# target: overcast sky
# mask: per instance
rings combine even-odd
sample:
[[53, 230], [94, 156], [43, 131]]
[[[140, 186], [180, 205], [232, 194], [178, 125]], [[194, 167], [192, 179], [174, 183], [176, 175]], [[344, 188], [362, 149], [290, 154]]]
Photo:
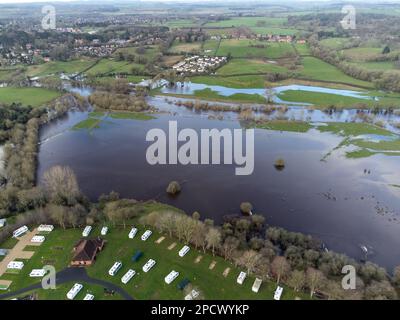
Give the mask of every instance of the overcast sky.
[[[146, 2], [204, 2], [240, 2], [244, 0], [132, 0], [132, 2], [139, 2], [137, 1]], [[61, 2], [86, 1], [84, 0], [0, 0], [0, 4], [9, 3], [13, 3], [44, 2]], [[250, 0], [250, 2], [259, 2], [263, 1], [268, 2], [277, 3], [285, 1], [288, 2], [325, 2], [329, 1], [336, 2], [346, 2], [345, 0], [282, 0]], [[368, 1], [362, 0], [349, 0], [348, 2], [377, 2], [388, 3], [399, 2], [400, 0], [366, 0]], [[113, 0], [106, 0], [103, 2], [110, 2]], [[121, 0], [124, 2], [128, 2], [130, 0]], [[98, 2], [102, 2], [102, 0], [98, 0]], [[120, 0], [115, 0], [116, 3]], [[90, 0], [88, 1], [94, 1]]]
[[[134, 0], [131, 2], [139, 2], [137, 1], [146, 2], [200, 2], [238, 2], [243, 0]], [[59, 2], [86, 1], [84, 0], [0, 0], [0, 3], [18, 3], [39, 2]], [[331, 1], [329, 0], [283, 0], [286, 1], [298, 2], [311, 1], [313, 2], [318, 1], [320, 2], [325, 1]], [[259, 1], [271, 2], [275, 2], [273, 3], [281, 2], [278, 0], [251, 0], [253, 2]], [[105, 0], [105, 2], [109, 2], [113, 0]], [[103, 0], [99, 0], [100, 3]], [[124, 1], [128, 1], [126, 0], [121, 0]], [[118, 0], [114, 1], [118, 2]], [[353, 1], [350, 0], [352, 3], [354, 0]], [[338, 0], [339, 3], [340, 0]]]

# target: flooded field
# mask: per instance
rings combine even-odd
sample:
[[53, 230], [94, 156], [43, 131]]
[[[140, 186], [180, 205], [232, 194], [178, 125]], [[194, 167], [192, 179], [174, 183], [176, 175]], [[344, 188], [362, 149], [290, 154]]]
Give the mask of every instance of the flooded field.
[[[119, 192], [123, 196], [141, 200], [154, 199], [171, 204], [183, 209], [189, 214], [198, 210], [203, 218], [211, 218], [220, 223], [226, 215], [239, 214], [239, 206], [242, 201], [249, 201], [253, 204], [255, 213], [264, 215], [269, 224], [314, 235], [319, 238], [331, 249], [359, 259], [364, 257], [360, 246], [365, 245], [373, 251], [370, 259], [391, 269], [400, 260], [400, 253], [392, 250], [400, 245], [400, 175], [399, 170], [400, 158], [395, 156], [377, 155], [359, 159], [348, 159], [340, 152], [332, 153], [326, 162], [320, 160], [341, 142], [342, 138], [332, 133], [321, 132], [313, 128], [303, 133], [255, 129], [255, 172], [248, 176], [235, 176], [234, 165], [149, 165], [146, 160], [146, 149], [151, 144], [144, 139], [148, 130], [155, 128], [167, 129], [169, 120], [176, 120], [179, 128], [206, 129], [241, 128], [236, 112], [226, 113], [223, 120], [209, 119], [210, 112], [196, 112], [166, 102], [164, 97], [150, 98], [149, 103], [163, 111], [148, 121], [107, 118], [94, 130], [70, 130], [74, 125], [87, 118], [88, 112], [71, 112], [65, 117], [42, 127], [38, 174], [39, 179], [49, 167], [59, 164], [69, 166], [76, 172], [82, 191], [92, 199], [112, 190]], [[165, 190], [170, 180], [178, 180], [182, 186], [182, 193], [174, 198], [167, 196]], [[280, 172], [274, 168], [274, 161], [278, 158], [285, 158], [286, 168]], [[316, 122], [331, 116], [313, 111], [310, 115]], [[293, 114], [300, 113], [301, 109], [293, 109]]]

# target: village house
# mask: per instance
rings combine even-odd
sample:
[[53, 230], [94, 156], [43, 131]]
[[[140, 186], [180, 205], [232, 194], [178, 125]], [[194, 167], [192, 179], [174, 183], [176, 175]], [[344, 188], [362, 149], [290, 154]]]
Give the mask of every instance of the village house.
[[90, 266], [95, 262], [96, 256], [103, 248], [105, 244], [105, 240], [99, 238], [94, 239], [83, 239], [79, 240], [77, 244], [75, 245], [73, 250], [74, 254], [71, 262], [71, 266]]

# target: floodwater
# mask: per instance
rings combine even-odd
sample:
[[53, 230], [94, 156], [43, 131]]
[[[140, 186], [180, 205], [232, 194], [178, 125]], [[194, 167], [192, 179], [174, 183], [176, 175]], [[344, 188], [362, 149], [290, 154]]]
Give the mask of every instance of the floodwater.
[[[164, 86], [160, 89], [162, 93], [190, 95], [194, 94], [197, 91], [207, 89], [211, 90], [222, 96], [230, 96], [236, 94], [247, 94], [251, 95], [256, 94], [263, 96], [267, 96], [266, 89], [260, 88], [236, 88], [214, 85], [210, 85], [199, 83], [178, 83], [174, 86]], [[350, 90], [325, 88], [326, 87], [299, 85], [294, 84], [292, 85], [272, 87], [271, 89], [275, 95], [280, 94], [286, 91], [295, 90], [322, 93], [332, 94], [363, 99], [371, 99], [371, 97], [367, 96], [362, 92]], [[295, 105], [310, 105], [306, 103], [288, 102], [279, 98], [274, 95], [273, 101], [277, 103], [287, 103]]]
[[[65, 117], [51, 123], [42, 128], [38, 173], [39, 181], [46, 169], [56, 165], [70, 166], [76, 173], [82, 191], [93, 200], [103, 193], [108, 193], [112, 190], [119, 192], [124, 197], [131, 197], [139, 200], [156, 199], [183, 209], [189, 214], [197, 210], [203, 218], [213, 218], [217, 223], [222, 221], [225, 215], [238, 214], [240, 202], [248, 201], [253, 204], [255, 213], [265, 215], [267, 223], [294, 231], [308, 233], [321, 239], [329, 249], [345, 253], [357, 259], [364, 258], [359, 245], [364, 245], [372, 249], [374, 253], [369, 259], [391, 269], [400, 263], [400, 207], [400, 188], [393, 186], [400, 184], [400, 158], [378, 155], [362, 159], [347, 159], [339, 152], [333, 152], [326, 162], [320, 159], [341, 141], [340, 137], [312, 129], [307, 133], [295, 133], [261, 130], [255, 130], [255, 163], [254, 174], [247, 176], [235, 176], [235, 165], [149, 165], [146, 160], [146, 150], [151, 143], [144, 140], [149, 129], [160, 128], [168, 132], [168, 121], [177, 120], [178, 128], [207, 129], [240, 128], [240, 123], [233, 117], [214, 121], [202, 112], [197, 113], [165, 102], [165, 98], [153, 98], [149, 102], [165, 111], [170, 107], [173, 113], [162, 113], [150, 121], [108, 119], [100, 124], [100, 128], [92, 130], [69, 130], [72, 126], [88, 117], [86, 112], [71, 112]], [[177, 197], [171, 198], [166, 194], [165, 189], [171, 180], [180, 181], [183, 190]], [[285, 158], [286, 168], [281, 171], [276, 170], [273, 164], [280, 157]], [[182, 112], [173, 112], [177, 108], [181, 108]]]

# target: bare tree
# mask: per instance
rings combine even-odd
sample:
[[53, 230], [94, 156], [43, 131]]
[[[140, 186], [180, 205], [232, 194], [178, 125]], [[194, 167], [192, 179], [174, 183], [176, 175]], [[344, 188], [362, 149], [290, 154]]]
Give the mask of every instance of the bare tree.
[[232, 259], [234, 251], [238, 248], [240, 242], [237, 238], [230, 236], [226, 238], [221, 248], [221, 250], [225, 260], [227, 260]]
[[58, 166], [54, 166], [46, 171], [43, 176], [43, 182], [46, 190], [52, 202], [56, 204], [66, 205], [70, 205], [75, 203], [77, 198], [80, 194], [78, 183], [75, 175], [71, 168], [67, 167]]
[[59, 225], [64, 229], [66, 229], [66, 218], [67, 212], [65, 207], [57, 205], [50, 205], [46, 208], [49, 210], [51, 218]]
[[310, 291], [310, 297], [312, 297], [317, 289], [322, 285], [324, 278], [324, 276], [322, 272], [311, 267], [308, 267], [306, 273], [306, 281]]
[[199, 246], [203, 248], [203, 251], [205, 251], [206, 245], [206, 235], [207, 229], [205, 225], [201, 222], [197, 221], [197, 222], [193, 231], [192, 238], [192, 242], [195, 246], [197, 250]]
[[282, 277], [283, 277], [290, 272], [290, 266], [286, 258], [282, 256], [278, 256], [274, 258], [271, 265], [271, 269], [277, 280], [277, 284], [279, 284], [280, 281]]
[[219, 230], [215, 228], [210, 228], [207, 233], [206, 236], [206, 238], [207, 248], [212, 250], [212, 254], [215, 255], [215, 249], [220, 246], [221, 240], [221, 234]]
[[238, 259], [237, 264], [247, 269], [247, 273], [250, 274], [254, 272], [256, 267], [258, 263], [261, 258], [260, 254], [253, 250], [246, 250]]
[[287, 281], [287, 284], [295, 290], [293, 291], [298, 291], [302, 290], [306, 282], [306, 277], [304, 271], [298, 270], [294, 270], [289, 277]]

